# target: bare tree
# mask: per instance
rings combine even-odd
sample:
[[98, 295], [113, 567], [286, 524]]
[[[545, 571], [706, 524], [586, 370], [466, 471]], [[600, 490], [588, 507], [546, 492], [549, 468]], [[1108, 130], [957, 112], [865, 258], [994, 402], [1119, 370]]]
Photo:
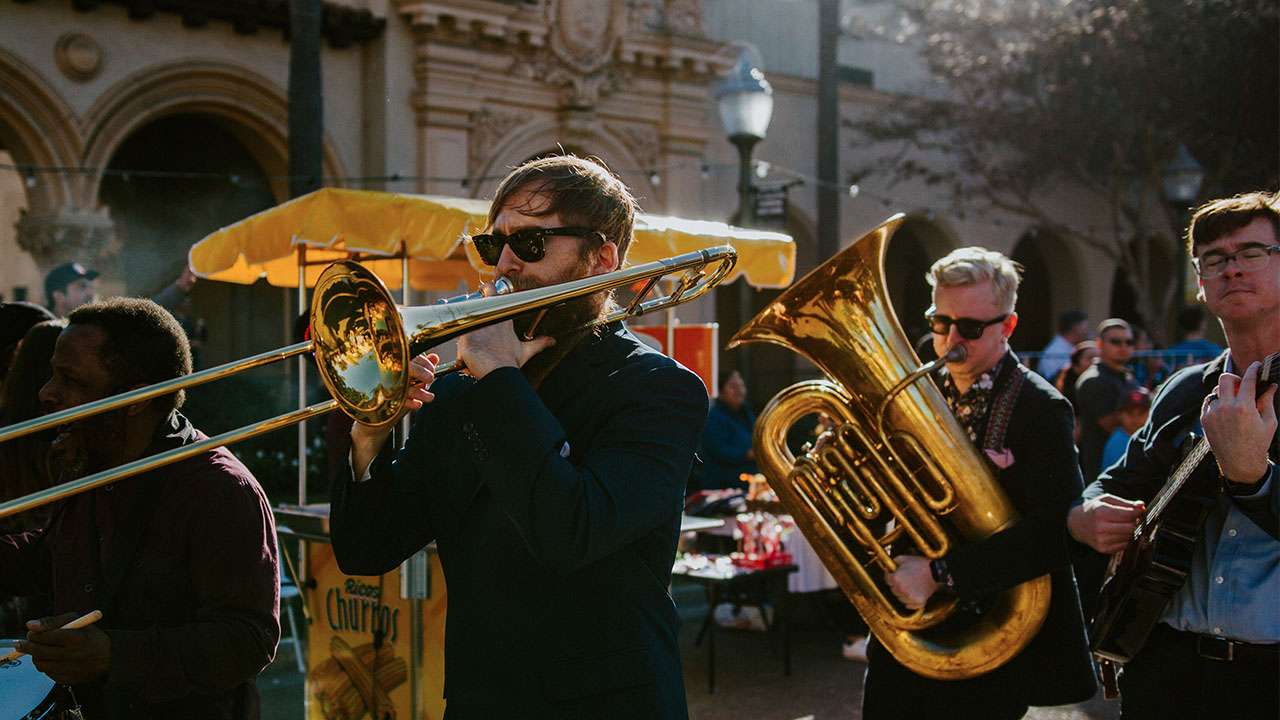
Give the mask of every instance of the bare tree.
[[[886, 0], [902, 14], [897, 41], [916, 43], [935, 85], [920, 89], [870, 119], [849, 123], [859, 143], [881, 143], [890, 150], [854, 173], [853, 181], [872, 173], [888, 173], [896, 179], [920, 179], [944, 187], [961, 208], [988, 206], [1023, 215], [1041, 227], [1081, 240], [1106, 252], [1129, 277], [1143, 322], [1161, 326], [1178, 300], [1172, 286], [1153, 296], [1150, 243], [1133, 240], [1180, 237], [1184, 217], [1163, 190], [1162, 171], [1183, 143], [1206, 170], [1200, 199], [1280, 185], [1280, 3], [1275, 0]], [[1082, 227], [1048, 209], [1045, 192], [1066, 182], [1094, 197], [1111, 213], [1108, 228]], [[852, 23], [851, 33], [884, 35], [884, 29]]]

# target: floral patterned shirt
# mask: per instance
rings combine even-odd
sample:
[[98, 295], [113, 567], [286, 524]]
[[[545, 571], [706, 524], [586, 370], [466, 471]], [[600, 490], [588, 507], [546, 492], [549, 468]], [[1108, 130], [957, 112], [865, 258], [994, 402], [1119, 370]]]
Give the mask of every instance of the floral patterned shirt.
[[978, 443], [980, 431], [984, 426], [989, 413], [993, 396], [994, 381], [999, 375], [1008, 356], [1006, 353], [994, 366], [984, 373], [962, 394], [957, 389], [953, 379], [945, 367], [940, 371], [941, 379], [941, 389], [951, 411], [974, 443]]

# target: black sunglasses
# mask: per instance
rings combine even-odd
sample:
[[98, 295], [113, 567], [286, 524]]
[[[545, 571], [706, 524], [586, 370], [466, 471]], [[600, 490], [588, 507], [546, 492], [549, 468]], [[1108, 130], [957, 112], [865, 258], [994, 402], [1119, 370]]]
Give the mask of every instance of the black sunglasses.
[[550, 228], [523, 228], [509, 235], [498, 233], [477, 234], [470, 237], [481, 259], [486, 265], [493, 266], [497, 264], [504, 246], [509, 246], [518, 259], [524, 262], [537, 262], [545, 256], [545, 238], [551, 236], [564, 236], [585, 237], [597, 234], [604, 243], [604, 235], [594, 228], [582, 226], [570, 226]]
[[981, 320], [970, 318], [952, 318], [948, 316], [936, 314], [931, 308], [925, 315], [926, 320], [930, 323], [930, 329], [934, 334], [947, 335], [952, 325], [956, 327], [961, 337], [970, 340], [980, 339], [987, 327], [1003, 322], [1008, 317], [1007, 313], [990, 320]]

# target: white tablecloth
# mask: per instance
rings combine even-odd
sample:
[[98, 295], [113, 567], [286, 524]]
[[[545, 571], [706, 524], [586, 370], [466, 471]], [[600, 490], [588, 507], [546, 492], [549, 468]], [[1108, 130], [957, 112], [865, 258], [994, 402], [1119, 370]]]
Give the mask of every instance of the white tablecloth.
[[836, 588], [837, 583], [799, 530], [795, 529], [784, 538], [784, 549], [792, 554], [794, 563], [799, 569], [788, 576], [788, 591], [793, 592], [811, 592]]

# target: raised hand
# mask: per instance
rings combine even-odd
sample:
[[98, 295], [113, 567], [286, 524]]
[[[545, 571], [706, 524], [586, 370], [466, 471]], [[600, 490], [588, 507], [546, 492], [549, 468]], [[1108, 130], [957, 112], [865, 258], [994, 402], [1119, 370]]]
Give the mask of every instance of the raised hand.
[[1261, 363], [1254, 362], [1242, 377], [1224, 372], [1220, 377], [1218, 387], [1206, 398], [1202, 407], [1201, 421], [1205, 434], [1223, 477], [1233, 482], [1247, 485], [1257, 483], [1267, 471], [1267, 451], [1277, 429], [1277, 417], [1274, 401], [1277, 390], [1274, 384], [1258, 397], [1256, 391]]

